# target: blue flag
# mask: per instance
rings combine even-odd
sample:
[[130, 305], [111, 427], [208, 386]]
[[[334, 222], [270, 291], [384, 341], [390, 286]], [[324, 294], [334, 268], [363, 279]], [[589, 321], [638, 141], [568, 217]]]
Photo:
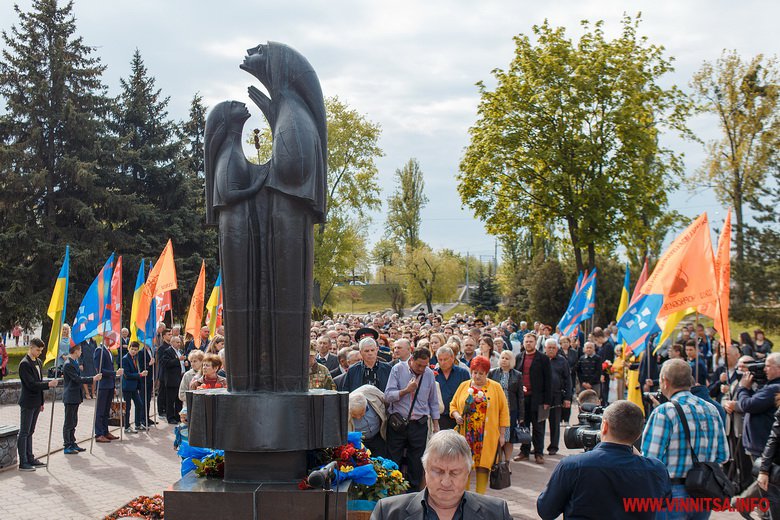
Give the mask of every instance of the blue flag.
[[576, 294], [558, 325], [563, 335], [568, 336], [573, 332], [579, 323], [593, 316], [595, 309], [595, 304], [597, 269], [594, 268], [592, 272], [584, 277]]
[[111, 293], [110, 288], [114, 265], [114, 255], [113, 252], [85, 294], [76, 314], [73, 324], [71, 336], [71, 343], [75, 345], [85, 340], [106, 332], [111, 329]]
[[646, 341], [649, 336], [661, 330], [656, 321], [664, 299], [663, 295], [657, 294], [643, 295], [633, 302], [619, 320], [618, 325], [619, 333], [627, 345], [626, 357], [629, 351], [637, 356], [646, 348]]

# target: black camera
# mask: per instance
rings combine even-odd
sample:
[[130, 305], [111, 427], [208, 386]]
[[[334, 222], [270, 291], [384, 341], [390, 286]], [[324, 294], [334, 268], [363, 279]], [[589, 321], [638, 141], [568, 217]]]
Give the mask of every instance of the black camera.
[[753, 376], [753, 380], [757, 385], [762, 386], [768, 382], [765, 370], [765, 361], [757, 361], [744, 364], [745, 369]]
[[603, 408], [593, 403], [586, 403], [581, 405], [580, 412], [578, 415], [579, 424], [565, 429], [564, 434], [564, 440], [565, 446], [569, 449], [584, 449], [584, 451], [589, 451], [595, 447], [601, 440], [600, 433], [603, 416]]
[[644, 401], [648, 403], [652, 403], [653, 398], [660, 403], [667, 401], [660, 390], [655, 392], [643, 392], [642, 395]]

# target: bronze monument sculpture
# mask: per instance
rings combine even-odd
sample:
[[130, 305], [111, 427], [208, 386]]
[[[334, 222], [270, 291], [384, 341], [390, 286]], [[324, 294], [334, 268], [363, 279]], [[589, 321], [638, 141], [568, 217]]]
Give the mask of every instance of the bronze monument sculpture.
[[225, 450], [225, 478], [221, 483], [208, 483], [188, 475], [166, 492], [166, 517], [176, 519], [222, 507], [219, 514], [249, 515], [253, 518], [271, 518], [283, 514], [296, 518], [333, 518], [334, 500], [331, 492], [298, 491], [296, 483], [306, 475], [306, 451], [345, 443], [348, 394], [329, 391], [308, 391], [308, 361], [313, 271], [313, 225], [324, 220], [326, 197], [327, 130], [323, 97], [315, 71], [303, 56], [286, 45], [271, 42], [249, 49], [241, 67], [262, 82], [269, 95], [251, 85], [249, 95], [268, 120], [273, 136], [271, 160], [261, 165], [248, 162], [242, 150], [243, 126], [250, 114], [242, 102], [226, 101], [215, 106], [208, 115], [205, 135], [206, 223], [219, 225], [219, 255], [223, 275], [224, 317], [228, 389], [188, 392], [189, 438], [191, 445]]

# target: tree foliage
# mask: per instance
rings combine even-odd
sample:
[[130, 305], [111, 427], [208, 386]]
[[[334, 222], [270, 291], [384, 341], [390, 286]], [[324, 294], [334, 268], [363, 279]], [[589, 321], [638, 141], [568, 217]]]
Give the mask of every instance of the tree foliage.
[[428, 245], [422, 245], [417, 248], [403, 252], [394, 270], [398, 279], [405, 288], [408, 301], [415, 302], [424, 301], [429, 312], [433, 312], [433, 302], [447, 302], [453, 300], [457, 286], [462, 280], [462, 271], [459, 258], [455, 253], [449, 250], [433, 251]]
[[482, 315], [486, 313], [492, 313], [498, 310], [501, 299], [498, 286], [495, 279], [495, 276], [490, 273], [485, 273], [485, 269], [480, 269], [477, 278], [477, 288], [471, 293], [470, 302], [474, 310], [474, 315]]
[[482, 81], [478, 84], [481, 96], [476, 124], [470, 129], [471, 139], [461, 163], [458, 188], [462, 199], [486, 225], [489, 232], [501, 236], [515, 229], [527, 229], [532, 235], [544, 237], [565, 229], [578, 269], [585, 269], [582, 253], [587, 250], [587, 266], [594, 266], [597, 248], [610, 248], [623, 230], [644, 230], [642, 217], [659, 217], [666, 203], [666, 193], [681, 170], [679, 157], [659, 144], [658, 134], [664, 128], [683, 130], [689, 103], [676, 87], [662, 88], [657, 81], [673, 68], [661, 49], [637, 34], [639, 18], [624, 17], [621, 36], [608, 42], [603, 33], [603, 22], [582, 22], [586, 32], [576, 43], [567, 38], [563, 28], [554, 28], [547, 22], [533, 28], [534, 44], [527, 34], [515, 37], [516, 54], [508, 70], [493, 70], [497, 85], [492, 91]]
[[388, 208], [386, 228], [388, 235], [403, 243], [409, 249], [415, 249], [421, 245], [420, 234], [421, 212], [429, 200], [424, 193], [424, 184], [423, 173], [416, 158], [411, 158], [401, 169], [397, 169], [395, 173], [397, 185], [395, 191], [388, 200]]
[[[734, 51], [724, 50], [716, 63], [706, 62], [694, 76], [691, 84], [701, 112], [715, 114], [722, 134], [721, 138], [707, 143], [708, 157], [694, 182], [708, 181], [715, 189], [720, 201], [735, 208], [735, 251], [738, 264], [745, 260], [744, 217], [745, 204], [751, 201], [759, 191], [765, 179], [769, 166], [776, 162], [780, 145], [780, 106], [777, 99], [780, 94], [780, 73], [776, 59], [765, 59], [761, 54], [745, 61]], [[735, 296], [744, 301], [744, 291], [738, 286]]]
[[27, 327], [45, 315], [56, 275], [54, 261], [63, 257], [66, 243], [71, 245], [71, 299], [79, 301], [112, 246], [112, 212], [122, 202], [113, 186], [110, 168], [114, 144], [106, 132], [105, 120], [110, 104], [101, 77], [104, 67], [89, 46], [77, 35], [71, 1], [59, 7], [55, 0], [34, 0], [29, 13], [14, 7], [20, 21], [2, 36], [5, 45], [0, 62], [0, 95], [6, 107], [0, 119], [0, 246], [12, 254], [0, 263], [0, 278], [6, 281], [0, 289], [0, 326], [8, 330], [16, 321]]

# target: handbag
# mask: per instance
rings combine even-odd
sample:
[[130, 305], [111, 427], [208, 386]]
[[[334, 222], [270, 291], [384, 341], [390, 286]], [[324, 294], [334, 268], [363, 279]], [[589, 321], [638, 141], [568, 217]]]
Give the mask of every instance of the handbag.
[[518, 425], [518, 426], [513, 427], [510, 433], [510, 442], [514, 444], [530, 444], [532, 440], [530, 429], [527, 427]]
[[508, 461], [506, 459], [500, 445], [499, 445], [497, 449], [496, 457], [493, 465], [490, 471], [489, 482], [490, 488], [498, 490], [507, 488], [511, 486], [511, 472]]
[[711, 462], [700, 462], [692, 447], [689, 427], [683, 411], [681, 405], [675, 401], [671, 401], [682, 423], [686, 439], [694, 465], [688, 472], [685, 478], [685, 490], [692, 498], [721, 498], [726, 497], [730, 498], [736, 494], [735, 486], [728, 478], [719, 464]]
[[408, 426], [412, 413], [415, 404], [417, 399], [420, 388], [422, 385], [422, 381], [424, 377], [424, 372], [420, 378], [420, 383], [415, 391], [408, 415], [404, 418], [400, 413], [396, 412], [393, 413], [388, 416], [388, 424], [392, 430], [398, 433], [404, 433]]

